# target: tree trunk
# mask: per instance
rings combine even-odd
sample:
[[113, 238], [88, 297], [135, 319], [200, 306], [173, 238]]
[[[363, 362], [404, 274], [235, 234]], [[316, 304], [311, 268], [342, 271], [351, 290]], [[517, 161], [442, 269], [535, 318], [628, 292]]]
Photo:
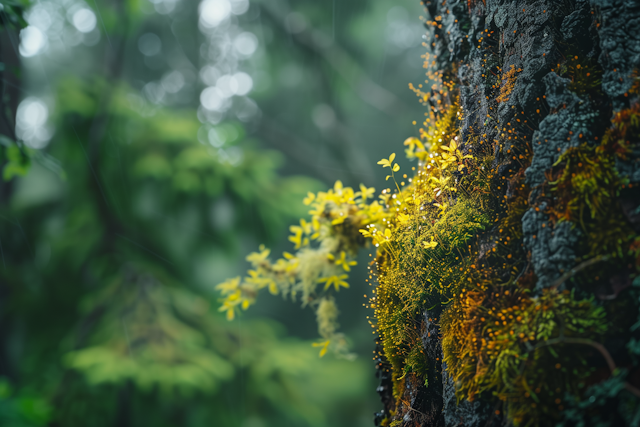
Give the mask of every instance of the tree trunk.
[[[14, 6], [0, 13], [0, 138], [3, 138], [0, 142], [0, 206], [7, 203], [10, 198], [13, 187], [14, 180], [3, 179], [3, 171], [8, 162], [7, 151], [10, 146], [16, 147], [15, 123], [16, 113], [20, 96], [20, 84], [21, 64], [18, 51], [20, 22], [22, 9]], [[8, 233], [0, 236], [0, 280], [0, 342], [9, 342], [10, 332], [14, 325], [9, 324], [11, 320], [6, 311], [11, 289], [7, 281], [7, 263], [11, 262], [12, 258], [8, 250]], [[0, 375], [15, 380], [17, 375], [17, 368], [11, 363], [8, 346], [0, 346]]]
[[[521, 351], [515, 358], [510, 373], [481, 389], [482, 374], [494, 366], [485, 360], [464, 359], [470, 373], [454, 378], [445, 362], [467, 356], [444, 352], [442, 343], [459, 332], [452, 326], [443, 331], [438, 318], [457, 306], [469, 309], [470, 292], [467, 288], [443, 308], [428, 308], [415, 318], [422, 339], [417, 343], [426, 357], [428, 385], [417, 375], [394, 371], [381, 346], [377, 363], [383, 409], [376, 417], [376, 425], [413, 426], [557, 425], [638, 425], [640, 401], [638, 392], [637, 341], [638, 295], [634, 280], [638, 273], [637, 240], [640, 223], [638, 184], [640, 180], [640, 120], [638, 68], [640, 64], [640, 3], [632, 0], [449, 0], [423, 1], [427, 10], [426, 27], [434, 42], [428, 46], [444, 82], [453, 85], [446, 102], [459, 104], [461, 117], [457, 122], [462, 152], [478, 155], [476, 146], [483, 144], [493, 149], [491, 186], [496, 203], [483, 208], [497, 221], [474, 239], [479, 251], [466, 257], [505, 284], [498, 293], [478, 297], [486, 307], [522, 291], [528, 305], [559, 297], [588, 302], [603, 312], [602, 325], [608, 325], [605, 335], [586, 326], [574, 330], [562, 323], [579, 305], [542, 305], [541, 312], [548, 309], [559, 331], [544, 339], [524, 337], [518, 344]], [[536, 371], [556, 372], [565, 386], [547, 390], [545, 383], [526, 384]], [[466, 335], [480, 347], [494, 323], [473, 329], [476, 315], [451, 323], [477, 331], [477, 336]], [[524, 305], [489, 312], [501, 316], [494, 324], [505, 322]], [[496, 257], [505, 241], [514, 248], [500, 263]], [[442, 95], [433, 91], [428, 94], [434, 107]], [[577, 355], [574, 363], [564, 361], [569, 351]], [[518, 270], [512, 277], [504, 266]], [[516, 226], [507, 229], [508, 217]]]

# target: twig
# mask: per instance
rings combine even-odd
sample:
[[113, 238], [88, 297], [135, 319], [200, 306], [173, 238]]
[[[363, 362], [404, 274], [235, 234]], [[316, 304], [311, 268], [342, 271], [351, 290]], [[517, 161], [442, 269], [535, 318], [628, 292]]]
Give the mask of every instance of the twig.
[[599, 262], [607, 260], [609, 257], [605, 255], [600, 255], [583, 262], [577, 266], [571, 269], [565, 273], [559, 278], [555, 281], [553, 283], [550, 288], [552, 289], [556, 289], [567, 280], [582, 270], [586, 268]]
[[422, 412], [411, 407], [411, 405], [406, 401], [402, 400], [402, 403], [405, 404], [408, 409], [415, 412], [420, 414], [426, 417], [428, 417], [428, 415]]
[[[590, 340], [582, 338], [559, 337], [554, 339], [548, 340], [535, 346], [532, 351], [543, 347], [561, 343], [576, 344], [588, 345], [598, 350], [605, 360], [611, 373], [613, 374], [617, 368], [615, 363], [612, 357], [606, 348], [600, 343]], [[640, 389], [639, 389], [627, 382], [624, 382], [625, 389], [640, 399]]]

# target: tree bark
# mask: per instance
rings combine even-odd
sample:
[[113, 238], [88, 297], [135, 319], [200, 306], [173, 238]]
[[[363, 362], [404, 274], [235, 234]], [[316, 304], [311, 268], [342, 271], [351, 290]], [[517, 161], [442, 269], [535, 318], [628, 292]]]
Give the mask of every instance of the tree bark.
[[[630, 123], [638, 108], [638, 69], [640, 65], [640, 3], [636, 1], [612, 0], [436, 0], [423, 2], [427, 11], [426, 24], [430, 50], [435, 54], [435, 63], [444, 80], [455, 85], [463, 119], [458, 122], [463, 152], [473, 153], [473, 139], [480, 137], [493, 143], [496, 178], [504, 183], [496, 197], [508, 205], [526, 184], [526, 210], [520, 219], [522, 254], [518, 283], [526, 276], [534, 281], [531, 293], [534, 298], [551, 289], [572, 289], [606, 307], [620, 295], [630, 292], [637, 268], [627, 254], [629, 245], [621, 243], [610, 252], [620, 252], [618, 260], [627, 259], [629, 263], [613, 272], [611, 258], [581, 259], [585, 244], [597, 243], [580, 225], [581, 219], [559, 220], [558, 213], [566, 202], [556, 186], [564, 163], [562, 155], [578, 147], [592, 147], [590, 162], [603, 161], [594, 147], [616, 134], [624, 154], [615, 157], [615, 170], [623, 183], [619, 195], [611, 198], [612, 212], [620, 216], [621, 227], [637, 236], [640, 220], [638, 208], [640, 198], [635, 188], [640, 182], [640, 157], [638, 128]], [[420, 320], [423, 332], [422, 349], [432, 363], [428, 386], [407, 376], [402, 396], [393, 396], [392, 371], [380, 346], [376, 365], [381, 383], [378, 388], [384, 407], [376, 416], [376, 425], [413, 426], [456, 426], [517, 425], [504, 411], [505, 402], [487, 393], [473, 400], [455, 398], [456, 386], [442, 361], [441, 330], [427, 309]], [[627, 378], [626, 390], [638, 391], [632, 375], [637, 371], [626, 349], [632, 336], [627, 333], [625, 342], [586, 343], [585, 351], [597, 349], [602, 355], [588, 359], [596, 369], [616, 363], [632, 372]], [[609, 406], [585, 408], [585, 425], [591, 425], [601, 416], [618, 426], [628, 422], [616, 408], [623, 397], [612, 394]], [[477, 238], [479, 246], [489, 251], [501, 232], [496, 226]], [[595, 276], [597, 284], [581, 288], [567, 283], [584, 270]], [[542, 415], [549, 426], [561, 421], [574, 426], [564, 414], [566, 409], [560, 409], [560, 418]], [[623, 314], [637, 318], [637, 304]], [[531, 152], [530, 160], [513, 154]], [[564, 340], [563, 345], [576, 345], [577, 341]], [[581, 84], [591, 84], [593, 89], [583, 90]], [[481, 249], [479, 259], [486, 257]]]

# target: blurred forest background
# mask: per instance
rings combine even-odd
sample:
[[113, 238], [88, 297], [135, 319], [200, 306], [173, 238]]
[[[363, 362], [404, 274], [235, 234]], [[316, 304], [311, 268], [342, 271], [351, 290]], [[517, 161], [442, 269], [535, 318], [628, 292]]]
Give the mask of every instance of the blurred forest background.
[[421, 7], [418, 0], [202, 0], [49, 0], [25, 2], [0, 1], [0, 65], [3, 110], [0, 114], [0, 324], [0, 426], [194, 426], [254, 427], [277, 426], [369, 426], [379, 405], [371, 353], [374, 343], [363, 306], [365, 257], [352, 281], [363, 285], [341, 293], [341, 324], [359, 358], [352, 362], [319, 355], [311, 343], [318, 336], [312, 311], [270, 295], [234, 322], [227, 322], [219, 308], [215, 284], [246, 271], [245, 256], [263, 242], [278, 252], [288, 249], [285, 228], [307, 213], [302, 197], [340, 181], [384, 188], [383, 173], [375, 171], [376, 160], [402, 150], [402, 140], [417, 133], [412, 123], [425, 114], [407, 84], [423, 82]]

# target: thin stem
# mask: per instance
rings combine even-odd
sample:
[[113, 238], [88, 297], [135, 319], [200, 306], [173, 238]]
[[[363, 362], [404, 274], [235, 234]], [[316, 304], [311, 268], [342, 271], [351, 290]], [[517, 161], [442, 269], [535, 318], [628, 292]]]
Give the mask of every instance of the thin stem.
[[394, 182], [399, 193], [401, 193], [401, 191], [395, 178], [394, 174], [393, 167], [391, 167], [391, 175]]
[[577, 266], [571, 269], [565, 273], [552, 284], [551, 289], [557, 289], [561, 285], [567, 280], [582, 270], [586, 268], [599, 262], [607, 260], [608, 256], [604, 255], [600, 255], [588, 260], [583, 262]]
[[[548, 346], [563, 343], [585, 345], [590, 346], [598, 350], [605, 360], [611, 373], [613, 374], [617, 368], [615, 363], [611, 355], [603, 345], [597, 342], [583, 338], [560, 337], [548, 340], [535, 346], [531, 351]], [[625, 389], [640, 399], [640, 389], [639, 389], [625, 381], [624, 385]]]

